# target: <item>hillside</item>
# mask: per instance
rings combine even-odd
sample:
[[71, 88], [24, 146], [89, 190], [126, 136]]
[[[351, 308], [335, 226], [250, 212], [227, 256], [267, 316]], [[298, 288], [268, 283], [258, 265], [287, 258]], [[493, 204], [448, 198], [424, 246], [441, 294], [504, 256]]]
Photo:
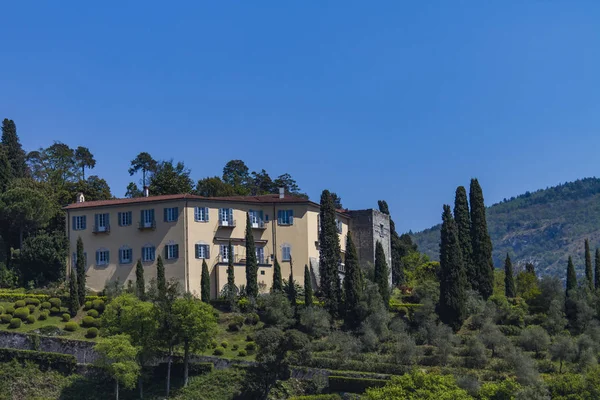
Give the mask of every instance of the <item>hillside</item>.
[[[501, 267], [507, 252], [511, 255], [514, 264], [523, 265], [527, 262], [534, 262], [538, 274], [549, 274], [564, 277], [568, 256], [572, 255], [579, 275], [583, 274], [584, 256], [584, 239], [589, 238], [592, 251], [600, 245], [600, 178], [587, 178], [541, 190], [532, 193], [528, 192], [515, 198], [507, 199], [487, 209], [488, 226], [494, 248], [493, 256], [495, 267]], [[413, 235], [413, 240], [419, 245], [419, 250], [427, 254], [433, 259], [438, 260], [440, 225], [436, 226]]]

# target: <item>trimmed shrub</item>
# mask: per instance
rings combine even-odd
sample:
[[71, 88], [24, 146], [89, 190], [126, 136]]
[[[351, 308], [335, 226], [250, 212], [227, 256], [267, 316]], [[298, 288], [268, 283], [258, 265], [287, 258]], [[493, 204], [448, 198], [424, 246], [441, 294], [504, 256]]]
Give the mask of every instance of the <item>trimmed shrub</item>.
[[41, 309], [48, 310], [51, 308], [51, 304], [48, 302], [42, 302], [40, 306]]
[[232, 351], [233, 350], [235, 351], [239, 349], [239, 345], [238, 344], [234, 344], [232, 347]]
[[214, 349], [215, 348], [218, 346], [218, 342], [214, 339], [212, 341], [211, 339], [210, 346], [210, 347]]
[[36, 363], [44, 372], [50, 369], [69, 374], [73, 372], [77, 365], [76, 360], [74, 356], [57, 353], [52, 353], [24, 350], [9, 349], [5, 348], [0, 348], [0, 362], [6, 363], [13, 360], [24, 361], [30, 361]]
[[228, 325], [228, 330], [232, 332], [236, 332], [240, 330], [241, 328], [242, 327], [235, 322], [230, 322]]
[[22, 320], [26, 320], [26, 319], [30, 314], [30, 310], [26, 307], [22, 307], [17, 309], [16, 309], [13, 315], [13, 317], [18, 318]]
[[101, 313], [104, 311], [105, 305], [104, 301], [100, 299], [99, 299], [92, 301], [92, 308], [96, 310], [100, 313]]
[[85, 301], [84, 306], [84, 310], [86, 311], [92, 309], [92, 301]]
[[14, 302], [14, 305], [15, 309], [25, 307], [27, 305], [25, 301], [23, 300], [18, 300]]
[[98, 329], [94, 327], [87, 329], [86, 337], [89, 338], [96, 338], [98, 334]]
[[5, 313], [7, 314], [11, 314], [10, 315], [14, 314], [15, 310], [14, 307], [10, 306], [9, 306], [5, 309]]
[[89, 316], [84, 316], [81, 323], [82, 326], [87, 328], [94, 327], [95, 323], [95, 321], [93, 317]]
[[228, 347], [228, 342], [226, 341], [222, 341], [221, 343], [221, 347], [226, 348]]
[[12, 318], [9, 325], [9, 328], [15, 328], [15, 329], [20, 327], [22, 322], [21, 319], [17, 318]]
[[316, 395], [310, 395], [302, 396], [290, 397], [289, 400], [342, 400], [342, 396], [341, 398], [340, 395], [336, 394], [320, 394]]
[[249, 325], [256, 325], [260, 320], [259, 315], [256, 313], [251, 313], [246, 316], [245, 323]]
[[242, 357], [246, 357], [247, 355], [247, 351], [243, 349], [238, 352], [238, 356]]
[[246, 337], [246, 341], [249, 342], [253, 342], [254, 340], [254, 336], [250, 334], [249, 333]]
[[248, 342], [245, 346], [245, 350], [249, 352], [252, 352], [256, 350], [256, 343], [254, 342]]
[[4, 314], [4, 307], [0, 306], [0, 314]]
[[94, 317], [92, 318], [97, 318], [99, 315], [98, 311], [94, 309], [92, 309], [87, 312], [87, 316]]
[[52, 309], [53, 308], [60, 308], [62, 304], [61, 300], [58, 298], [50, 298], [48, 302], [50, 303]]
[[77, 330], [78, 328], [78, 324], [72, 321], [66, 323], [64, 329], [66, 331], [73, 332]]
[[27, 321], [30, 325], [31, 324], [35, 323], [36, 319], [34, 315], [30, 315], [27, 317]]
[[31, 314], [32, 313], [35, 312], [36, 307], [34, 305], [30, 304], [26, 306], [29, 310]]
[[222, 356], [224, 353], [225, 349], [221, 347], [217, 347], [213, 352], [213, 355], [218, 356]]
[[38, 320], [43, 321], [43, 320], [47, 320], [48, 316], [48, 312], [46, 311], [41, 311], [38, 317]]
[[70, 318], [70, 314], [66, 313], [63, 313], [61, 317], [63, 322], [69, 322], [71, 317]]
[[32, 305], [36, 307], [40, 305], [40, 300], [36, 298], [27, 298], [26, 297], [25, 302], [27, 305]]
[[1, 315], [0, 316], [0, 321], [3, 323], [10, 323], [11, 319], [12, 321], [12, 316], [9, 314], [3, 314]]
[[55, 315], [60, 313], [61, 312], [60, 308], [54, 307], [53, 307], [50, 309], [50, 313]]

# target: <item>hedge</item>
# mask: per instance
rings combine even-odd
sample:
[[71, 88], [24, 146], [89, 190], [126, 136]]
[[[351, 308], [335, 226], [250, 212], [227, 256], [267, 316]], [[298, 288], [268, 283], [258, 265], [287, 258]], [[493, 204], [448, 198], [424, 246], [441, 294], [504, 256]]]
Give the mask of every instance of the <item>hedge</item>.
[[77, 330], [78, 328], [78, 326], [76, 322], [71, 321], [66, 323], [64, 329], [66, 331], [73, 332]]
[[47, 311], [41, 311], [38, 317], [38, 320], [43, 321], [43, 320], [47, 320], [48, 316], [49, 315]]
[[70, 314], [66, 313], [63, 313], [61, 317], [63, 322], [69, 322], [71, 318]]
[[30, 315], [27, 317], [27, 321], [30, 325], [31, 324], [35, 323], [36, 319], [34, 315]]
[[3, 323], [10, 323], [10, 322], [12, 319], [12, 315], [8, 314], [3, 314], [1, 315], [0, 316], [0, 321]]
[[93, 317], [89, 316], [86, 316], [82, 318], [82, 322], [81, 323], [82, 327], [91, 328], [89, 327], [94, 327], [95, 323], [95, 319]]
[[347, 392], [361, 394], [365, 392], [367, 388], [384, 386], [390, 381], [382, 379], [357, 378], [338, 376], [329, 376], [329, 390], [332, 392]]
[[402, 375], [410, 371], [413, 367], [403, 365], [387, 363], [375, 363], [352, 360], [344, 362], [336, 359], [321, 357], [313, 357], [305, 366], [314, 368], [335, 370], [344, 371], [370, 372], [375, 373]]
[[93, 318], [97, 318], [99, 315], [98, 311], [94, 309], [89, 309], [91, 310], [87, 311], [87, 316], [89, 316]]
[[[190, 376], [195, 376], [205, 374], [212, 372], [214, 367], [213, 363], [209, 362], [205, 362], [199, 363], [190, 362], [188, 365], [188, 372]], [[151, 370], [154, 376], [162, 378], [166, 375], [167, 367], [167, 363], [160, 363]], [[172, 376], [179, 376], [183, 375], [184, 366], [182, 362], [173, 362], [171, 366], [171, 372]]]
[[14, 302], [14, 307], [15, 309], [22, 308], [26, 306], [26, 302], [23, 300], [18, 300]]
[[224, 349], [223, 347], [218, 347], [213, 351], [213, 355], [217, 356], [221, 356], [223, 355], [225, 350]]
[[50, 303], [46, 301], [45, 301], [41, 303], [40, 308], [45, 310], [49, 310], [52, 307]]
[[12, 318], [9, 325], [9, 328], [13, 328], [15, 329], [20, 327], [22, 322], [21, 319], [17, 318]]
[[17, 308], [14, 312], [13, 317], [18, 318], [25, 321], [30, 314], [30, 310], [26, 307], [20, 307], [22, 308]]
[[341, 398], [338, 394], [320, 394], [318, 395], [312, 395], [302, 396], [290, 397], [289, 400], [342, 400], [342, 396]]
[[98, 335], [98, 329], [94, 327], [87, 329], [86, 337], [89, 338], [96, 338]]
[[0, 362], [8, 362], [15, 359], [21, 362], [29, 361], [35, 363], [43, 370], [53, 369], [68, 374], [70, 374], [74, 372], [77, 365], [76, 359], [73, 355], [25, 350], [21, 350], [0, 348]]
[[[55, 299], [62, 300], [61, 303], [67, 303], [69, 298], [68, 294], [62, 295], [59, 297], [53, 296], [46, 294], [25, 293], [2, 289], [0, 289], [0, 301], [5, 302], [13, 302], [21, 300], [25, 301], [28, 300], [35, 299], [41, 302], [47, 302], [51, 299]], [[86, 301], [90, 301], [99, 300], [106, 301], [106, 296], [90, 296], [92, 295], [84, 297]]]
[[40, 303], [41, 303], [39, 299], [35, 298], [34, 298], [29, 297], [24, 300], [27, 305], [32, 305], [36, 307], [40, 305]]

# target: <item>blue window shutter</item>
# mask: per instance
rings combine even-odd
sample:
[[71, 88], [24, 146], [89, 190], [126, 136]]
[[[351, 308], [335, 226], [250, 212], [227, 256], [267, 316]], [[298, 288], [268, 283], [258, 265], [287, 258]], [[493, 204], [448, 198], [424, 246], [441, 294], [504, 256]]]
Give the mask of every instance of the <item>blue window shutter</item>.
[[283, 224], [283, 211], [281, 210], [279, 210], [277, 214], [278, 225], [279, 224]]
[[262, 210], [259, 212], [260, 221], [264, 221], [264, 214]]
[[86, 216], [83, 216], [82, 219], [82, 229], [85, 230], [86, 228]]
[[205, 245], [205, 258], [209, 259], [210, 257], [210, 247], [209, 245]]
[[293, 210], [289, 210], [289, 224], [292, 225], [293, 225]]
[[107, 228], [110, 227], [110, 215], [109, 213], [105, 213], [105, 225]]
[[149, 211], [150, 215], [150, 221], [153, 222], [155, 221], [155, 216], [154, 209], [150, 209]]
[[110, 262], [110, 252], [108, 251], [106, 251], [106, 263], [109, 264]]
[[179, 248], [178, 245], [179, 244], [175, 245], [175, 258], [178, 258], [179, 254], [179, 250], [178, 252]]
[[204, 220], [208, 222], [209, 220], [209, 209], [210, 208], [206, 207], [205, 206], [204, 211], [205, 209]]
[[197, 223], [199, 220], [199, 207], [195, 207], [194, 212], [194, 219]]
[[99, 218], [99, 214], [95, 214], [95, 227], [98, 227]]
[[139, 226], [143, 226], [144, 222], [144, 210], [141, 210], [140, 213], [140, 223], [141, 225]]
[[123, 226], [122, 223], [122, 217], [123, 213], [119, 212], [118, 213], [118, 226]]
[[167, 208], [164, 208], [164, 222], [167, 222]]
[[177, 221], [178, 219], [178, 213], [179, 209], [178, 208], [174, 208], [174, 220]]
[[233, 209], [231, 208], [229, 208], [228, 213], [229, 222], [232, 223], [233, 223]]
[[96, 264], [99, 264], [99, 251], [96, 251]]
[[196, 244], [195, 247], [196, 254], [196, 258], [200, 258], [200, 245]]

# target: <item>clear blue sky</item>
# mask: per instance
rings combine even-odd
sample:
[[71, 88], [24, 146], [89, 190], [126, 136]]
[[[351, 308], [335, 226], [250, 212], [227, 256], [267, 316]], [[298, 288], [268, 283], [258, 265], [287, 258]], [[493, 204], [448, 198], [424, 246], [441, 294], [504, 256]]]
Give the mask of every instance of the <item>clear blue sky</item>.
[[274, 176], [288, 171], [314, 200], [325, 187], [340, 194], [347, 208], [375, 208], [377, 199], [387, 199], [399, 231], [424, 229], [439, 221], [443, 204], [453, 201], [455, 187], [478, 176], [488, 205], [514, 195], [574, 179], [597, 175], [600, 168], [600, 2], [534, 1], [356, 2], [352, 1], [244, 2], [155, 1], [131, 2], [4, 2], [0, 27], [0, 117], [14, 119], [26, 150], [49, 146], [53, 140], [90, 147], [98, 162], [94, 173], [107, 179], [115, 196], [124, 196], [129, 161], [140, 151], [149, 151], [155, 158], [183, 160], [195, 179], [221, 174], [222, 166], [230, 159], [244, 159], [252, 171], [264, 168]]

